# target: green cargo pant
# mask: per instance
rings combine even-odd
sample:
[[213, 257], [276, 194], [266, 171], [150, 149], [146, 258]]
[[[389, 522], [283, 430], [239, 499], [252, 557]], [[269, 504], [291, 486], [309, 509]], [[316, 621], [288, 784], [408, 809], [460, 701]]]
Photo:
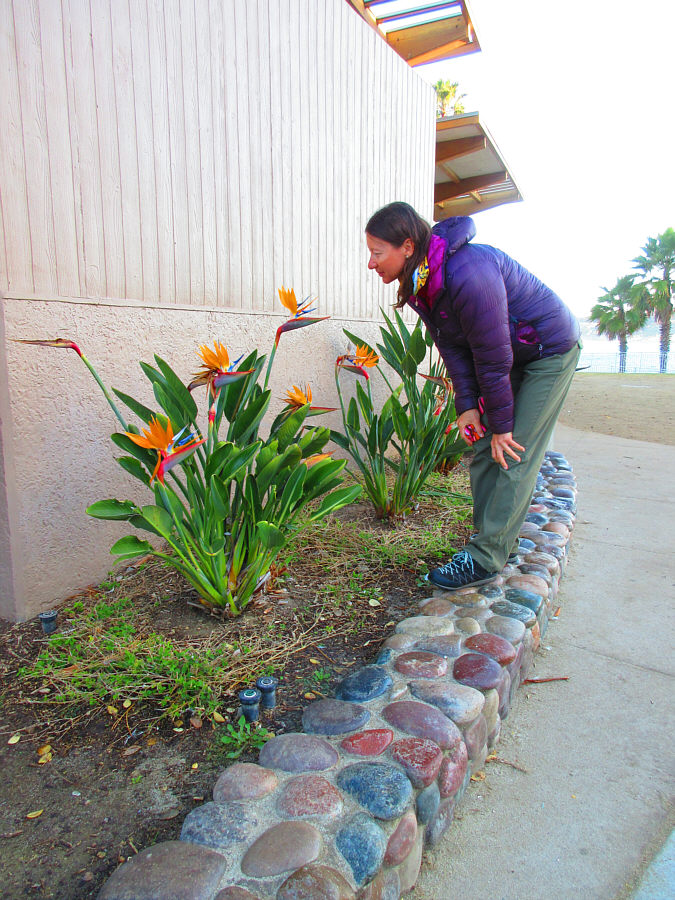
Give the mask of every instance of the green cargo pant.
[[505, 455], [509, 470], [504, 470], [491, 457], [491, 430], [474, 445], [474, 456], [470, 466], [470, 477], [474, 508], [474, 528], [477, 533], [466, 547], [473, 559], [490, 572], [500, 572], [515, 544], [529, 507], [541, 464], [575, 371], [580, 352], [579, 344], [566, 353], [536, 360], [512, 372], [512, 384], [514, 395], [514, 439], [526, 448], [519, 463]]

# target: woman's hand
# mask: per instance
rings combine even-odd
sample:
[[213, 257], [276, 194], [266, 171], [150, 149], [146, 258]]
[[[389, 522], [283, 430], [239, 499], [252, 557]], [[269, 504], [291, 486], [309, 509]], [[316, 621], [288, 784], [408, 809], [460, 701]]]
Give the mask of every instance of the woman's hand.
[[500, 465], [503, 469], [508, 470], [508, 465], [505, 459], [505, 454], [507, 454], [519, 463], [521, 458], [514, 450], [524, 452], [525, 448], [519, 444], [514, 440], [511, 432], [500, 434], [493, 434], [491, 441], [491, 451], [493, 460]]
[[475, 442], [468, 438], [465, 429], [473, 427], [475, 433], [481, 438], [485, 432], [480, 419], [480, 414], [478, 409], [470, 409], [463, 412], [457, 419], [456, 423], [461, 436], [467, 444], [471, 445]]

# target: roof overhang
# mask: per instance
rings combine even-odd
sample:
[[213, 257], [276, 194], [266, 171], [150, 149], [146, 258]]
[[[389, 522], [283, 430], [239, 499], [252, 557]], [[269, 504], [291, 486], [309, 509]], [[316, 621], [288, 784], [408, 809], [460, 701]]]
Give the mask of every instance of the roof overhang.
[[434, 200], [434, 220], [438, 221], [454, 215], [469, 215], [507, 203], [521, 201], [522, 197], [503, 157], [487, 129], [480, 121], [478, 113], [469, 113], [436, 120], [436, 158]]
[[479, 51], [480, 47], [465, 0], [347, 0], [354, 8], [409, 65], [416, 66], [453, 58], [468, 53]]

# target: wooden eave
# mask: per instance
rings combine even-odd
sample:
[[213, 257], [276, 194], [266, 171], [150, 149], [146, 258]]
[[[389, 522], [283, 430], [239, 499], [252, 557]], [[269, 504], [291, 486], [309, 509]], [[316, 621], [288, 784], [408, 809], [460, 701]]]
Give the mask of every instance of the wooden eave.
[[[347, 0], [369, 25], [412, 67], [480, 51], [480, 47], [467, 6], [466, 0], [409, 0], [396, 14], [387, 14], [389, 0]], [[420, 23], [420, 17], [427, 20]]]
[[436, 151], [434, 219], [438, 221], [454, 215], [470, 215], [502, 204], [521, 201], [522, 196], [502, 155], [477, 113], [470, 113], [437, 120], [436, 135]]

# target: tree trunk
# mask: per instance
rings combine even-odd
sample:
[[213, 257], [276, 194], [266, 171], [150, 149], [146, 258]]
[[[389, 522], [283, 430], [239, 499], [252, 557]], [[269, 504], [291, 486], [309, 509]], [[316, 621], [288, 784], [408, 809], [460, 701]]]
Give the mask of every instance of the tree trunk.
[[627, 338], [625, 334], [621, 334], [619, 337], [619, 373], [625, 373], [626, 369], [627, 352], [628, 346]]
[[671, 319], [672, 312], [669, 310], [665, 310], [660, 318], [659, 362], [659, 370], [661, 374], [667, 373], [667, 368], [670, 345]]

